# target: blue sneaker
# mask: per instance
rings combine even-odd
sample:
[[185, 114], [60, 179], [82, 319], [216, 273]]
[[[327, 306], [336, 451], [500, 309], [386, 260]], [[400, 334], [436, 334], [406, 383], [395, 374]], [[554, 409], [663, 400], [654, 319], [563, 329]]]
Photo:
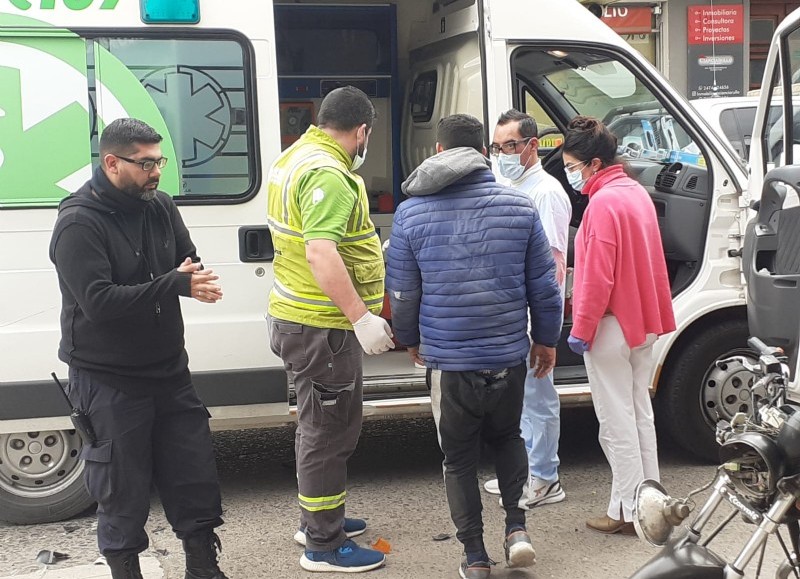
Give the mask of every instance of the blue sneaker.
[[[343, 528], [348, 539], [349, 538], [353, 538], [362, 534], [366, 531], [367, 523], [364, 519], [349, 518], [345, 518], [343, 524]], [[305, 547], [306, 545], [306, 539], [305, 528], [301, 527], [294, 535], [294, 540], [299, 544]]]
[[385, 555], [376, 550], [360, 547], [354, 542], [348, 539], [344, 544], [334, 551], [312, 551], [306, 550], [300, 560], [300, 565], [304, 570], [312, 572], [337, 572], [356, 573], [369, 571], [381, 567], [385, 562]]

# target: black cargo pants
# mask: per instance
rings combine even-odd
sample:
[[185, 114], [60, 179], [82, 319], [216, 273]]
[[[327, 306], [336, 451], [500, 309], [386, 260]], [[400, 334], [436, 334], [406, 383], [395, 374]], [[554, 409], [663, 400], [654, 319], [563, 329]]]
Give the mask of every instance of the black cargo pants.
[[150, 544], [144, 528], [149, 514], [151, 482], [156, 484], [167, 519], [180, 539], [196, 533], [210, 530], [222, 524], [220, 491], [206, 408], [199, 399], [191, 383], [153, 395], [141, 396], [127, 395], [86, 370], [70, 367], [68, 394], [73, 405], [87, 412], [98, 440], [94, 446], [84, 445], [80, 456], [85, 462], [85, 481], [89, 494], [98, 504], [98, 547], [105, 556], [143, 552]]
[[444, 455], [444, 475], [446, 492], [452, 519], [457, 529], [457, 537], [467, 552], [481, 550], [483, 545], [482, 501], [476, 476], [482, 439], [494, 450], [496, 470], [503, 503], [506, 511], [506, 525], [525, 524], [525, 512], [517, 506], [528, 478], [527, 454], [520, 432], [520, 422], [527, 369], [524, 364], [501, 370], [451, 371], [431, 370], [430, 377], [432, 410], [436, 424], [440, 446]]
[[363, 386], [362, 349], [353, 332], [340, 329], [325, 329], [269, 318], [271, 350], [282, 359], [289, 378], [295, 383], [298, 423], [295, 443], [301, 524], [306, 528], [307, 549], [313, 551], [331, 551], [337, 549], [347, 539], [342, 527], [344, 521], [347, 471], [347, 461], [356, 448], [362, 425], [362, 390]]

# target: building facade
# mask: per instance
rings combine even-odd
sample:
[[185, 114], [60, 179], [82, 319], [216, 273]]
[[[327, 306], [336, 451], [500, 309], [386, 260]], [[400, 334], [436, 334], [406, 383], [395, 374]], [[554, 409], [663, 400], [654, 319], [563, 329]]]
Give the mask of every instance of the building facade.
[[800, 1], [772, 0], [631, 0], [624, 2], [583, 2], [591, 11], [600, 17], [657, 67], [686, 98], [699, 98], [744, 95], [751, 90], [760, 88], [770, 41], [779, 22], [795, 9], [800, 8]]

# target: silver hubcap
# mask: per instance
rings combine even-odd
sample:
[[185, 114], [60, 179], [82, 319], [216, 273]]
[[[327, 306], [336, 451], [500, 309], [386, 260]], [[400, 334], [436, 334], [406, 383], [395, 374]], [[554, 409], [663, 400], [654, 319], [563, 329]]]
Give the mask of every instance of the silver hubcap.
[[[729, 420], [738, 412], [750, 413], [752, 404], [751, 393], [749, 388], [753, 383], [755, 377], [738, 362], [731, 362], [720, 367], [712, 366], [705, 375], [701, 392], [701, 401], [705, 419], [710, 426], [714, 427], [719, 419]], [[758, 361], [750, 351], [735, 350], [719, 358], [724, 359], [736, 355], [743, 356], [753, 363]]]
[[79, 435], [73, 430], [55, 431], [0, 434], [0, 489], [20, 497], [39, 497], [56, 494], [72, 484], [82, 471], [82, 464], [78, 457], [82, 442]]

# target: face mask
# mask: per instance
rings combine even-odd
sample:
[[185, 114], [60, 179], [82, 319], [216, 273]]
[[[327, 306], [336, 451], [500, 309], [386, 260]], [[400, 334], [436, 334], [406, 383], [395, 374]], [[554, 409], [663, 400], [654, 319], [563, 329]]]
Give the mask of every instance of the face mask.
[[353, 160], [351, 167], [351, 171], [356, 171], [362, 166], [366, 159], [367, 151], [366, 140], [363, 151], [361, 155], [358, 154], [358, 145], [356, 155]]
[[[585, 184], [586, 180], [582, 175], [582, 172], [580, 168], [571, 171], [565, 168], [565, 172], [568, 182], [573, 189], [580, 192]], [[579, 167], [586, 164], [583, 162], [576, 166]]]
[[520, 160], [520, 154], [508, 154], [500, 153], [498, 156], [498, 167], [500, 174], [504, 177], [513, 181], [519, 178], [523, 174], [525, 169]]

